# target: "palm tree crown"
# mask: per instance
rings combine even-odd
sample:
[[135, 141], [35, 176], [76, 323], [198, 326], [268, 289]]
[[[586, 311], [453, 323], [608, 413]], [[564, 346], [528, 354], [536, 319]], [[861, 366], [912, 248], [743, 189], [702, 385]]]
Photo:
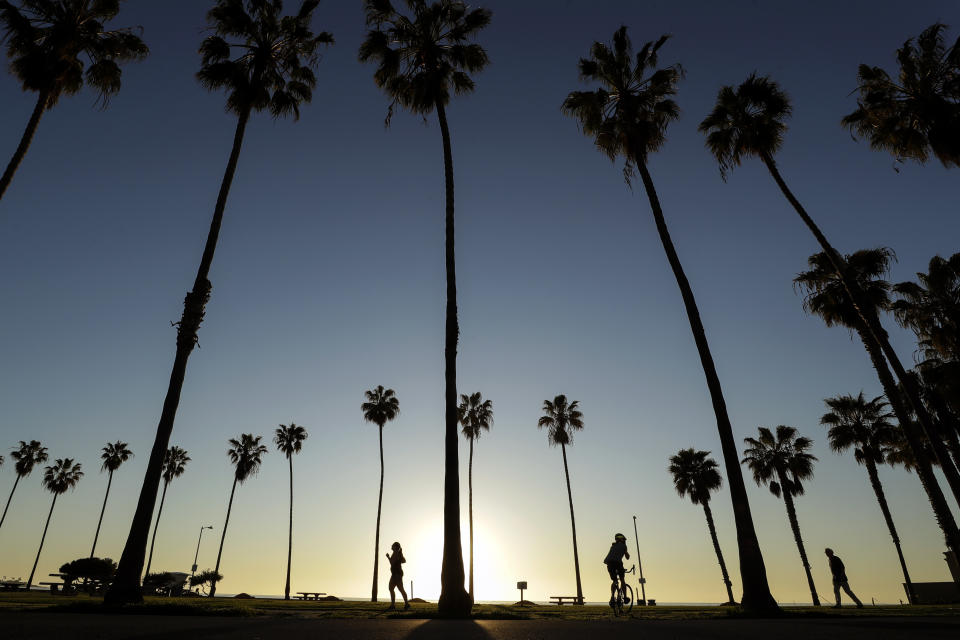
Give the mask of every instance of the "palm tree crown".
[[56, 495], [64, 494], [68, 489], [73, 489], [78, 483], [83, 474], [80, 463], [75, 463], [73, 459], [69, 458], [57, 459], [53, 465], [45, 467], [44, 472], [44, 477], [42, 483], [45, 489]]
[[544, 415], [538, 419], [538, 428], [548, 428], [548, 441], [551, 446], [561, 445], [565, 446], [572, 443], [574, 431], [582, 430], [584, 426], [582, 413], [579, 409], [579, 401], [574, 401], [569, 403], [565, 395], [561, 394], [555, 397], [553, 401], [545, 400], [542, 408]]
[[365, 391], [366, 402], [362, 403], [361, 408], [365, 421], [375, 423], [381, 428], [389, 421], [395, 419], [399, 412], [399, 403], [397, 398], [393, 389], [384, 389], [383, 385], [379, 385], [373, 390], [369, 390]]
[[121, 464], [133, 456], [132, 451], [127, 448], [127, 443], [119, 441], [115, 443], [106, 445], [102, 450], [101, 458], [103, 462], [100, 470], [106, 470], [112, 472], [118, 469]]
[[[803, 304], [805, 310], [822, 318], [828, 327], [838, 325], [853, 329], [863, 325], [841, 278], [825, 253], [820, 252], [808, 257], [809, 270], [798, 274], [793, 283], [806, 293]], [[890, 261], [895, 259], [895, 253], [886, 247], [860, 251], [844, 256], [849, 272], [859, 288], [861, 299], [873, 310], [886, 310], [890, 305], [889, 293], [891, 286], [884, 278], [889, 272]]]
[[932, 152], [945, 167], [960, 166], [960, 38], [948, 49], [944, 40], [945, 25], [938, 22], [925, 29], [917, 39], [909, 38], [896, 53], [899, 71], [896, 81], [883, 68], [861, 64], [858, 70], [858, 108], [842, 119], [842, 124], [858, 136], [867, 138], [874, 150], [891, 152], [898, 161], [911, 159], [923, 164]]
[[589, 59], [580, 58], [579, 71], [581, 80], [598, 82], [603, 86], [593, 91], [577, 91], [569, 93], [562, 106], [562, 111], [578, 120], [584, 135], [593, 136], [597, 148], [614, 160], [620, 155], [626, 158], [624, 174], [629, 181], [636, 162], [645, 162], [649, 153], [657, 151], [664, 143], [667, 124], [679, 117], [679, 108], [671, 96], [676, 95], [678, 82], [684, 75], [679, 63], [656, 70], [659, 49], [669, 39], [670, 35], [663, 35], [655, 42], [646, 42], [633, 59], [631, 42], [627, 34], [627, 26], [621, 26], [613, 35], [613, 49], [598, 41], [592, 45]]
[[18, 448], [11, 451], [11, 456], [15, 461], [15, 470], [18, 476], [25, 477], [31, 473], [35, 465], [40, 464], [48, 460], [47, 448], [42, 446], [39, 441], [33, 440], [28, 443], [24, 441], [20, 441]]
[[171, 446], [167, 451], [164, 459], [162, 476], [164, 481], [167, 483], [171, 482], [174, 478], [178, 477], [184, 473], [186, 464], [192, 459], [187, 455], [187, 451], [177, 446]]
[[710, 451], [699, 451], [692, 448], [680, 450], [677, 454], [671, 457], [669, 470], [672, 475], [675, 488], [679, 495], [688, 497], [695, 505], [706, 504], [710, 499], [710, 493], [720, 489], [722, 485], [722, 478], [718, 470], [718, 465], [710, 456]]
[[791, 106], [787, 95], [776, 82], [765, 76], [759, 76], [753, 73], [739, 87], [725, 86], [720, 89], [714, 108], [698, 127], [700, 132], [706, 134], [706, 145], [717, 160], [724, 180], [728, 171], [741, 163], [743, 158], [752, 156], [771, 157], [782, 147], [784, 133], [787, 128], [784, 121], [791, 116]]
[[461, 394], [461, 402], [458, 408], [460, 422], [463, 435], [469, 440], [479, 439], [483, 430], [488, 431], [493, 422], [492, 400], [483, 400], [480, 391], [469, 395]]
[[262, 437], [249, 434], [241, 434], [241, 440], [229, 439], [230, 448], [227, 453], [230, 460], [235, 466], [235, 479], [241, 484], [247, 479], [257, 473], [262, 461], [262, 456], [268, 452], [268, 448], [261, 444]]
[[897, 440], [897, 426], [891, 422], [894, 415], [887, 410], [887, 404], [881, 395], [867, 402], [862, 391], [857, 396], [843, 395], [823, 400], [830, 411], [822, 416], [820, 423], [829, 428], [828, 435], [831, 448], [838, 453], [853, 447], [856, 461], [861, 464], [871, 461], [876, 464], [884, 463], [891, 444]]
[[308, 431], [303, 427], [291, 422], [290, 425], [281, 425], [275, 431], [274, 443], [276, 444], [278, 450], [282, 452], [289, 459], [292, 455], [301, 451], [303, 441], [308, 438]]
[[818, 458], [806, 452], [813, 444], [811, 439], [797, 436], [797, 430], [791, 426], [778, 425], [775, 436], [767, 427], [758, 427], [759, 438], [748, 437], [743, 440], [750, 446], [744, 451], [743, 463], [748, 465], [758, 486], [766, 484], [773, 495], [780, 497], [783, 492], [793, 496], [803, 495], [804, 490], [802, 481], [813, 477], [813, 463]]
[[918, 282], [906, 282], [895, 285], [894, 291], [900, 298], [892, 306], [898, 324], [914, 330], [927, 359], [960, 361], [960, 251], [947, 258], [935, 256], [930, 260], [927, 273], [917, 272]]
[[[299, 104], [311, 101], [316, 81], [314, 70], [319, 61], [318, 47], [334, 43], [333, 36], [327, 32], [313, 33], [309, 26], [319, 0], [303, 0], [298, 14], [282, 17], [282, 0], [218, 0], [217, 5], [208, 12], [208, 21], [215, 34], [206, 38], [201, 45], [202, 67], [196, 76], [203, 86], [211, 90], [224, 88], [229, 92], [226, 109], [238, 115], [268, 109], [276, 118], [292, 113], [295, 119], [299, 118]], [[230, 59], [235, 49], [238, 54], [236, 58]]]

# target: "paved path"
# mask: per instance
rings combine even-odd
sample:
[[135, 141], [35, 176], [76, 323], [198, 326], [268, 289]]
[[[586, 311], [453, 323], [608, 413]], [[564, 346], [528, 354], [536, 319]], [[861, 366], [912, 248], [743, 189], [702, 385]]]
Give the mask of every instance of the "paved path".
[[355, 640], [570, 640], [610, 638], [651, 640], [700, 639], [736, 640], [747, 639], [770, 640], [865, 640], [892, 639], [955, 640], [960, 637], [960, 618], [940, 617], [871, 618], [865, 617], [764, 620], [645, 620], [571, 621], [538, 620], [520, 621], [330, 620], [295, 618], [239, 618], [126, 615], [23, 613], [0, 613], [0, 637], [21, 640], [60, 638], [75, 640], [155, 640], [172, 638], [186, 634], [206, 640]]

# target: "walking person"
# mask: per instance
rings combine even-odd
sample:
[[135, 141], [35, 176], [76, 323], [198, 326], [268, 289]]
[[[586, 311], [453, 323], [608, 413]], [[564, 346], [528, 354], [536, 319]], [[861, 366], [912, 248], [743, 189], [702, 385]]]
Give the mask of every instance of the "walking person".
[[845, 571], [845, 566], [841, 559], [835, 555], [832, 549], [826, 548], [825, 553], [828, 558], [833, 580], [833, 585], [836, 602], [834, 608], [841, 608], [841, 599], [840, 592], [841, 588], [856, 604], [857, 608], [863, 608], [863, 604], [851, 590], [848, 581]]
[[410, 609], [407, 594], [403, 585], [403, 573], [402, 564], [406, 562], [399, 542], [394, 542], [391, 547], [394, 554], [386, 554], [390, 564], [391, 576], [389, 583], [389, 588], [391, 600], [391, 604], [388, 610], [395, 610], [395, 589], [399, 589], [404, 601], [404, 610]]

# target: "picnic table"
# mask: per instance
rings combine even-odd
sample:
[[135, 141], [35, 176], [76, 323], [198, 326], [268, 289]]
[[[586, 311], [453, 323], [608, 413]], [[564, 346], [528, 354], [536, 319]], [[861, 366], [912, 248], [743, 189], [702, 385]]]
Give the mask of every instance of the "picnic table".
[[566, 603], [567, 604], [583, 605], [582, 599], [575, 596], [550, 596], [551, 603], [560, 606]]
[[26, 584], [21, 581], [17, 580], [4, 580], [0, 582], [0, 591], [17, 591]]
[[306, 592], [298, 591], [297, 594], [299, 594], [299, 599], [304, 601], [311, 600], [315, 601], [319, 600], [321, 596], [325, 596], [328, 594], [321, 592]]

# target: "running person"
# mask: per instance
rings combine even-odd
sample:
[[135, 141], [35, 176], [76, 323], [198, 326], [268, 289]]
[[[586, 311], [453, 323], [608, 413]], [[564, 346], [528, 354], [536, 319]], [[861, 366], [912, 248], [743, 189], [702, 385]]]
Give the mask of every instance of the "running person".
[[404, 600], [404, 609], [409, 609], [410, 605], [403, 584], [403, 573], [402, 564], [406, 562], [399, 542], [394, 542], [392, 546], [393, 554], [385, 554], [390, 563], [391, 575], [389, 583], [391, 602], [389, 610], [395, 609], [395, 589], [398, 588]]
[[626, 543], [626, 537], [621, 533], [617, 533], [608, 553], [603, 562], [607, 567], [609, 575], [612, 581], [611, 586], [611, 591], [610, 606], [614, 606], [615, 602], [616, 593], [620, 585], [618, 585], [618, 578], [621, 585], [626, 585], [625, 578], [625, 569], [623, 565], [623, 557], [630, 558]]

